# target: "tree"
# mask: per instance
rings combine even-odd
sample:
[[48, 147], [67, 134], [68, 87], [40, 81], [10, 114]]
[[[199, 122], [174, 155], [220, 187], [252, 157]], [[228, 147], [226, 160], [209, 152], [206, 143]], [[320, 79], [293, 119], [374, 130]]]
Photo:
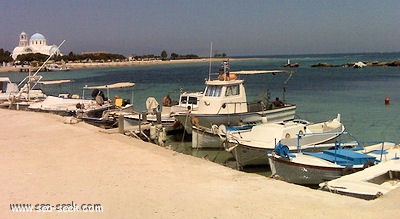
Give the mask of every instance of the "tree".
[[49, 56], [44, 54], [38, 53], [30, 53], [26, 54], [22, 54], [17, 56], [17, 60], [23, 62], [30, 62], [35, 61], [44, 62], [48, 57]]
[[0, 51], [0, 64], [4, 62], [9, 63], [7, 62], [12, 62], [13, 60], [11, 56], [11, 53], [8, 51], [3, 51], [5, 50], [1, 48]]
[[162, 60], [166, 60], [166, 59], [168, 55], [166, 51], [164, 50], [161, 52], [161, 56]]
[[175, 53], [171, 53], [171, 59], [174, 60], [178, 59], [179, 55]]

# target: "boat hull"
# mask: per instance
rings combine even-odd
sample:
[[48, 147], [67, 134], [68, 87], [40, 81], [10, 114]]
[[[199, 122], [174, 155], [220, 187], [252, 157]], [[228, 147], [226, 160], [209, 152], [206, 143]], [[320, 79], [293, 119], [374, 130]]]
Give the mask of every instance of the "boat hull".
[[[230, 145], [227, 147], [228, 151], [230, 146], [234, 148], [231, 150], [234, 157], [240, 166], [264, 165], [268, 165], [268, 154], [272, 152], [275, 146], [273, 145], [269, 148], [264, 148], [256, 147], [240, 144], [234, 146]], [[302, 151], [307, 152], [319, 152], [328, 149], [333, 146], [329, 144], [325, 146], [317, 146], [313, 145], [308, 147], [302, 146]], [[329, 139], [324, 140], [319, 143], [326, 143], [332, 141], [332, 139], [337, 137], [337, 135]], [[297, 152], [297, 147], [295, 145], [289, 152]]]
[[[156, 115], [147, 115], [146, 117], [146, 121], [143, 121], [143, 119], [140, 114], [131, 114], [129, 115], [125, 115], [124, 118], [124, 126], [126, 129], [130, 129], [131, 127], [135, 127], [139, 126], [139, 124], [147, 123], [158, 124]], [[183, 128], [174, 118], [169, 116], [161, 116], [161, 123], [168, 133], [180, 130], [184, 129]]]
[[284, 180], [291, 183], [303, 185], [317, 185], [322, 182], [329, 181], [340, 177], [344, 175], [350, 174], [363, 168], [355, 168], [340, 166], [326, 166], [310, 165], [292, 162], [289, 158], [284, 158], [271, 154], [268, 158], [272, 174], [272, 176], [278, 176]]
[[192, 134], [192, 126], [196, 126], [203, 129], [211, 129], [214, 124], [218, 126], [222, 124], [235, 126], [236, 125], [250, 124], [254, 123], [261, 122], [263, 117], [266, 118], [267, 122], [276, 122], [290, 120], [294, 119], [295, 115], [296, 107], [295, 105], [290, 105], [281, 108], [277, 108], [270, 110], [261, 111], [253, 112], [240, 113], [224, 114], [200, 114], [195, 112], [191, 113], [179, 113], [173, 116], [184, 126], [186, 133]]

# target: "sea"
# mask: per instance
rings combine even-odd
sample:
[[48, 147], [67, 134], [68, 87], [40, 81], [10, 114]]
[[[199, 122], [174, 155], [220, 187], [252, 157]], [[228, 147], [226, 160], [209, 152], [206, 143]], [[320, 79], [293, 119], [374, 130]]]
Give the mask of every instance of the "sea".
[[[320, 122], [335, 118], [339, 113], [346, 130], [362, 142], [377, 141], [382, 140], [400, 142], [400, 67], [367, 67], [358, 69], [350, 67], [310, 67], [318, 63], [328, 63], [334, 65], [340, 65], [352, 62], [388, 62], [400, 59], [400, 53], [363, 53], [361, 54], [329, 54], [232, 57], [230, 61], [231, 71], [248, 70], [284, 70], [293, 71], [291, 77], [287, 74], [275, 74], [241, 75], [240, 78], [244, 79], [248, 100], [257, 100], [269, 96], [272, 100], [276, 97], [283, 98], [283, 91], [285, 90], [284, 98], [286, 102], [297, 104], [296, 117], [313, 122]], [[136, 111], [142, 111], [146, 109], [145, 102], [148, 97], [155, 97], [161, 104], [161, 100], [166, 94], [177, 100], [181, 91], [204, 91], [204, 80], [209, 77], [209, 72], [217, 72], [222, 63], [203, 61], [205, 62], [172, 63], [109, 68], [82, 69], [60, 72], [47, 72], [39, 73], [47, 80], [69, 79], [73, 82], [56, 85], [39, 86], [47, 95], [57, 95], [61, 93], [67, 93], [83, 95], [83, 87], [121, 82], [135, 82], [135, 87], [111, 90], [109, 94], [111, 98], [117, 95], [123, 98], [131, 100]], [[179, 152], [199, 157], [228, 166], [233, 166], [234, 160], [230, 154], [222, 150], [211, 150], [191, 149], [191, 138], [179, 133], [168, 137], [166, 145]], [[27, 73], [15, 72], [1, 74], [9, 77], [13, 81], [21, 81]], [[289, 58], [291, 63], [300, 63], [298, 68], [283, 68]], [[269, 174], [262, 167], [254, 172], [265, 175]], [[385, 98], [390, 98], [390, 105], [385, 104]], [[86, 97], [90, 97], [90, 93], [86, 91]]]

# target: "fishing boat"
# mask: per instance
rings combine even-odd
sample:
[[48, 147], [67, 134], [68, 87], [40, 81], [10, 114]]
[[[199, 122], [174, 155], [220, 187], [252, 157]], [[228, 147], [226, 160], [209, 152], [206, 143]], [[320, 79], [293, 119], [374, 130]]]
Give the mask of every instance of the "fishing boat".
[[163, 107], [167, 107], [170, 106], [171, 108], [171, 115], [173, 116], [182, 112], [185, 113], [191, 111], [196, 111], [198, 108], [198, 106], [202, 96], [203, 96], [203, 92], [181, 92], [179, 99], [178, 104], [170, 104], [173, 102], [169, 99], [170, 97], [168, 96], [164, 97], [163, 100]]
[[205, 82], [206, 86], [201, 98], [197, 110], [178, 113], [173, 116], [185, 127], [185, 131], [189, 134], [197, 134], [191, 138], [201, 139], [197, 142], [207, 142], [209, 143], [196, 145], [192, 144], [194, 148], [205, 148], [210, 147], [211, 142], [201, 138], [207, 138], [206, 134], [213, 136], [219, 145], [218, 136], [212, 131], [212, 127], [221, 125], [232, 126], [251, 124], [261, 122], [263, 118], [270, 122], [275, 122], [295, 119], [296, 105], [285, 102], [285, 87], [284, 92], [283, 99], [278, 102], [281, 103], [276, 105], [268, 98], [253, 103], [247, 101], [246, 91], [244, 84], [244, 80], [238, 78], [238, 75], [251, 74], [289, 74], [288, 78], [284, 83], [285, 85], [291, 77], [293, 72], [277, 70], [270, 71], [262, 70], [254, 70], [230, 72], [229, 61], [224, 61], [218, 73], [214, 74], [209, 73], [209, 77]]
[[157, 100], [153, 97], [148, 97], [146, 101], [146, 111], [142, 112], [134, 112], [124, 115], [124, 127], [127, 129], [138, 126], [138, 125], [149, 124], [155, 125], [156, 124], [161, 124], [165, 128], [167, 132], [176, 131], [174, 130], [182, 129], [182, 126], [175, 119], [171, 114], [171, 106], [168, 104], [172, 104], [172, 99], [169, 98], [170, 103], [165, 104], [165, 97], [163, 100], [163, 106], [160, 111], [160, 106]]
[[352, 174], [343, 176], [333, 180], [325, 182], [320, 183], [319, 186], [321, 190], [328, 191], [337, 194], [345, 195], [349, 196], [368, 200], [372, 200], [382, 196], [400, 187], [400, 158], [398, 153], [397, 156], [390, 159], [391, 160], [386, 161]]
[[[80, 119], [87, 120], [91, 120], [95, 118], [104, 118], [104, 111], [116, 108], [116, 104], [112, 100], [108, 98], [110, 90], [111, 89], [130, 87], [134, 87], [134, 83], [130, 82], [121, 82], [107, 85], [95, 86], [85, 86], [83, 89], [83, 96], [81, 97], [78, 95], [61, 94], [58, 96], [49, 96], [41, 102], [34, 103], [29, 106], [28, 109], [36, 111], [48, 112], [53, 113], [64, 116], [75, 116]], [[89, 99], [85, 97], [85, 90], [92, 90], [91, 97]], [[106, 97], [101, 89], [107, 89], [107, 97]], [[45, 82], [45, 84], [55, 84], [55, 82]], [[60, 80], [60, 82], [67, 82], [69, 81]], [[121, 102], [121, 100], [117, 101], [115, 102]]]
[[88, 90], [92, 91], [92, 97], [95, 98], [97, 104], [102, 105], [97, 107], [97, 109], [87, 109], [84, 107], [76, 110], [76, 117], [90, 124], [105, 128], [113, 128], [118, 126], [118, 117], [133, 112], [133, 105], [129, 99], [123, 99], [116, 95], [114, 100], [109, 99], [108, 101], [104, 101], [105, 98], [101, 90], [105, 89], [108, 97], [110, 96], [110, 89], [123, 89], [128, 88], [130, 89], [136, 85], [132, 82], [118, 82], [118, 83], [96, 86], [85, 86], [82, 90]]
[[9, 78], [3, 77], [0, 80], [1, 89], [0, 96], [0, 102], [1, 106], [6, 106], [10, 108], [14, 108], [19, 109], [19, 106], [28, 107], [32, 103], [43, 100], [46, 96], [41, 89], [35, 89], [35, 87], [41, 80], [44, 76], [37, 74], [44, 69], [47, 63], [55, 53], [62, 46], [65, 41], [65, 39], [57, 48], [33, 74], [30, 67], [28, 75], [18, 84], [10, 82]]
[[290, 153], [288, 147], [282, 144], [278, 144], [274, 151], [268, 155], [268, 159], [273, 177], [277, 177], [291, 183], [306, 185], [317, 185], [320, 183], [338, 178], [364, 169], [368, 167], [392, 158], [397, 156], [398, 150], [393, 150], [396, 144], [392, 142], [382, 142], [374, 144], [368, 146], [364, 146], [360, 143], [356, 141], [352, 147], [349, 142], [347, 145], [336, 141], [334, 148], [320, 152], [302, 152]]
[[[296, 152], [300, 146], [303, 151], [320, 151], [332, 147], [331, 144], [324, 144], [340, 136], [345, 129], [340, 120], [340, 114], [338, 114], [336, 118], [326, 121], [317, 123], [313, 123], [303, 120], [297, 120], [275, 123], [267, 123], [253, 126], [251, 129], [247, 129], [236, 131], [230, 131], [226, 133], [225, 149], [233, 154], [239, 166], [258, 165], [264, 165], [268, 164], [268, 153], [272, 152], [278, 142], [288, 146], [289, 151]], [[323, 133], [320, 135], [311, 135], [314, 133]]]

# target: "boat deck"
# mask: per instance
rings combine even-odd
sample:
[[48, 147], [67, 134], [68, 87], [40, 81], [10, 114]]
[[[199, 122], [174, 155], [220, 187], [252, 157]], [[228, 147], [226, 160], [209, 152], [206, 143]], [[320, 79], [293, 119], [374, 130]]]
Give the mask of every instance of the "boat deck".
[[322, 183], [319, 185], [321, 189], [332, 192], [347, 195], [354, 197], [370, 200], [386, 194], [391, 191], [400, 187], [400, 160], [398, 157], [389, 161], [381, 163], [349, 175], [343, 176], [337, 179], [327, 182]]
[[376, 158], [373, 156], [355, 152], [353, 150], [349, 149], [341, 149], [337, 150], [325, 150], [321, 153], [309, 152], [303, 152], [304, 154], [320, 158], [337, 164], [343, 166], [348, 166], [361, 165], [365, 164], [370, 161], [370, 162], [374, 162]]

